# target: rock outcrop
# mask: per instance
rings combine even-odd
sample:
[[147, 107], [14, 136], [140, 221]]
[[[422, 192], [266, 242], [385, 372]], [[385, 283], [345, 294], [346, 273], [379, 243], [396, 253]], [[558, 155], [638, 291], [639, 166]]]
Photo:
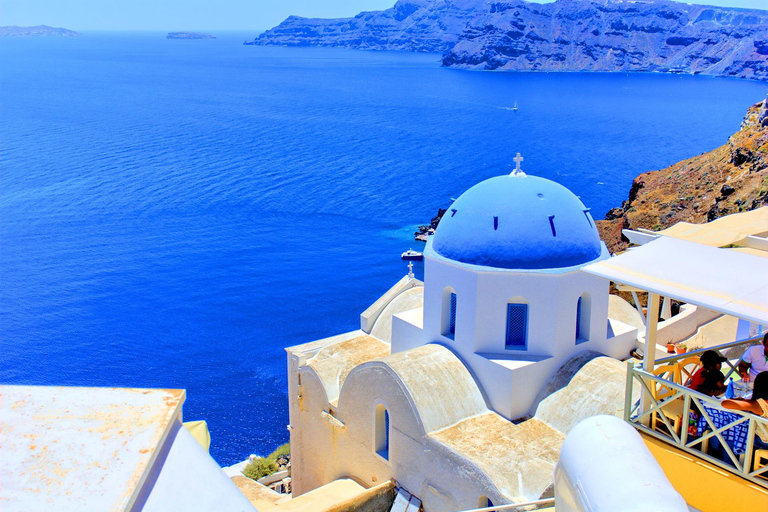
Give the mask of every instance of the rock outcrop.
[[0, 36], [5, 37], [73, 37], [80, 36], [80, 34], [74, 31], [63, 28], [55, 27], [51, 27], [44, 25], [25, 27], [20, 27], [15, 25], [13, 26], [6, 26], [0, 27]]
[[362, 12], [353, 18], [331, 19], [313, 19], [291, 16], [276, 27], [261, 34], [253, 41], [248, 41], [244, 44], [291, 46], [329, 46], [371, 50], [396, 50], [422, 52], [445, 52], [454, 45], [469, 21], [486, 8], [486, 0], [399, 0], [393, 8], [382, 11]]
[[441, 219], [448, 209], [439, 208], [436, 216], [432, 218], [430, 224], [426, 225], [419, 225], [418, 230], [414, 234], [416, 241], [426, 242], [428, 236], [434, 234]]
[[749, 109], [739, 131], [730, 137], [726, 144], [709, 152], [675, 164], [667, 168], [642, 174], [635, 179], [626, 200], [621, 207], [610, 210], [603, 221], [597, 221], [600, 234], [612, 253], [620, 252], [627, 248], [628, 241], [622, 238], [621, 230], [642, 228], [660, 230], [682, 221], [697, 223], [707, 222], [728, 214], [755, 209], [768, 204], [768, 98]]
[[531, 3], [520, 0], [494, 2], [485, 0], [400, 0], [389, 10], [361, 13], [354, 18], [336, 19], [309, 19], [292, 16], [247, 44], [293, 46], [331, 46], [375, 50], [401, 50], [443, 53], [443, 66], [485, 70], [555, 71], [635, 71], [689, 73], [768, 80], [768, 11], [693, 5], [665, 0], [642, 2], [627, 0], [560, 0], [546, 4]]

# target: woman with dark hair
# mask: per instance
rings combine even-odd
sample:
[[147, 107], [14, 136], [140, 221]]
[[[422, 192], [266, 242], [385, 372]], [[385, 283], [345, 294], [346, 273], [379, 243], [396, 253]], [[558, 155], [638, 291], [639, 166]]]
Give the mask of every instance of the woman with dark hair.
[[[748, 400], [742, 399], [728, 400], [724, 400], [721, 405], [727, 409], [737, 410], [751, 412], [764, 418], [768, 418], [768, 372], [761, 372], [754, 380], [754, 389], [752, 398]], [[757, 449], [768, 449], [768, 432], [762, 425], [758, 425], [756, 431], [757, 436], [754, 440], [754, 447]], [[723, 460], [726, 460], [723, 454]]]
[[727, 359], [714, 350], [707, 350], [700, 356], [701, 367], [693, 374], [689, 387], [694, 390], [710, 396], [718, 396], [726, 392], [725, 377], [721, 371], [721, 366]]
[[754, 388], [752, 398], [748, 400], [741, 399], [733, 400], [725, 400], [721, 403], [724, 408], [751, 412], [768, 419], [768, 372], [761, 372], [754, 380]]

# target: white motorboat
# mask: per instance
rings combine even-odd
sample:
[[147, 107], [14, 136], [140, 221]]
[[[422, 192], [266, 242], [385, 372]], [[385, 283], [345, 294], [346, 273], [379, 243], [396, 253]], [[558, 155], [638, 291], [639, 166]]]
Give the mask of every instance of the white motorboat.
[[415, 251], [412, 249], [408, 249], [410, 250], [403, 252], [400, 257], [404, 260], [421, 260], [423, 259], [423, 255], [421, 252]]

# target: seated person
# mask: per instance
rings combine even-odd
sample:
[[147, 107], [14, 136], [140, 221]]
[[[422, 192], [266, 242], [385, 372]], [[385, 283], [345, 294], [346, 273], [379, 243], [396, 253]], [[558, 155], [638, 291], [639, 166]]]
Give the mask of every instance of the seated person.
[[757, 345], [750, 347], [746, 350], [738, 364], [738, 370], [744, 382], [753, 382], [759, 373], [768, 371], [768, 332], [763, 336], [762, 345]]
[[710, 396], [718, 396], [725, 392], [726, 388], [725, 382], [725, 378], [721, 371], [721, 363], [728, 360], [715, 351], [711, 350], [707, 350], [700, 356], [701, 366], [693, 375], [689, 387], [694, 390]]
[[751, 399], [747, 400], [743, 399], [725, 400], [722, 402], [722, 406], [727, 409], [731, 409], [751, 412], [768, 419], [768, 372], [762, 372], [756, 376], [754, 383], [754, 391]]
[[[752, 399], [747, 400], [743, 399], [725, 400], [721, 403], [724, 408], [751, 412], [764, 418], [768, 418], [768, 372], [760, 372], [754, 380], [754, 389]], [[768, 449], [768, 430], [758, 426], [756, 433], [758, 437], [755, 441], [756, 448]]]

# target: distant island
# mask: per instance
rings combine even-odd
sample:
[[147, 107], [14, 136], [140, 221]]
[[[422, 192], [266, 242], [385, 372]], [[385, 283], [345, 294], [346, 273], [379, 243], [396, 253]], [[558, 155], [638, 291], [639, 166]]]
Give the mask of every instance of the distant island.
[[469, 69], [511, 71], [621, 71], [685, 73], [768, 80], [768, 11], [686, 4], [667, 0], [636, 1], [628, 0], [563, 0], [542, 4], [520, 0], [493, 2], [467, 0], [452, 2], [441, 0], [399, 0], [392, 8], [382, 11], [363, 12], [353, 18], [333, 19], [310, 19], [293, 16], [244, 44], [290, 46], [331, 46], [373, 50], [396, 50], [443, 53], [442, 66]]
[[217, 39], [214, 35], [202, 33], [190, 32], [171, 32], [167, 34], [167, 39]]
[[0, 27], [0, 36], [5, 37], [76, 37], [81, 35], [74, 31], [63, 28], [55, 27], [50, 27], [45, 25], [41, 25], [28, 27], [22, 27], [13, 25], [15, 26], [4, 26]]

